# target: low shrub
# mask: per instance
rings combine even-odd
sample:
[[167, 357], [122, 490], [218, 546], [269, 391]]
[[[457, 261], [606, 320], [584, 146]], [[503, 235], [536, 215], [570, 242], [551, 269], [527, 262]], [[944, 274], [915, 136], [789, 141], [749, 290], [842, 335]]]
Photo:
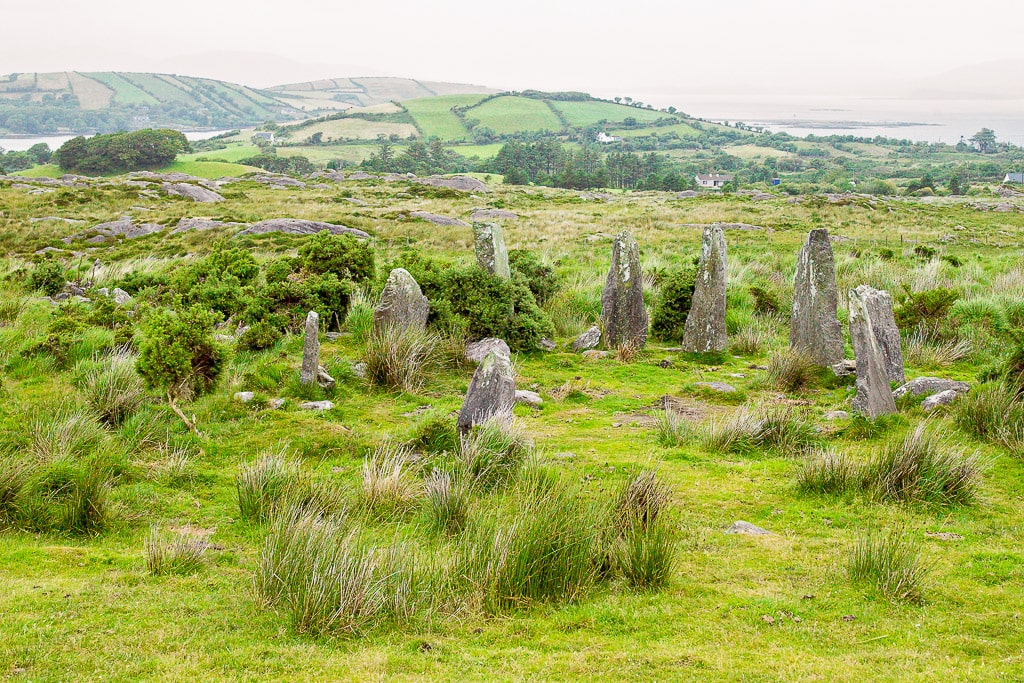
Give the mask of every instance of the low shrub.
[[854, 583], [868, 583], [887, 598], [893, 601], [920, 604], [924, 602], [924, 586], [929, 569], [921, 562], [919, 549], [900, 531], [888, 534], [868, 533], [860, 538], [851, 552], [848, 562], [848, 575]]
[[64, 266], [54, 259], [45, 259], [36, 265], [28, 279], [28, 285], [31, 290], [40, 291], [47, 296], [54, 296], [62, 290], [66, 283], [66, 272]]
[[514, 277], [518, 277], [529, 289], [538, 305], [543, 306], [547, 303], [558, 289], [559, 282], [553, 268], [549, 265], [542, 262], [534, 252], [522, 249], [515, 249], [508, 252], [509, 265]]
[[686, 319], [691, 307], [696, 278], [696, 271], [692, 269], [670, 271], [662, 276], [661, 287], [651, 318], [651, 332], [653, 337], [666, 341], [678, 341], [682, 339]]
[[459, 446], [459, 435], [456, 420], [448, 415], [436, 413], [426, 415], [415, 427], [408, 444], [411, 448], [432, 454], [449, 453], [455, 453]]
[[754, 311], [759, 314], [766, 315], [777, 315], [783, 311], [783, 306], [780, 301], [779, 297], [768, 285], [760, 284], [750, 286], [748, 291], [753, 299]]
[[278, 328], [266, 321], [260, 321], [254, 323], [240, 335], [237, 341], [237, 349], [244, 351], [261, 351], [273, 347], [283, 336], [281, 332]]
[[899, 328], [903, 330], [923, 329], [936, 335], [949, 315], [950, 311], [959, 298], [959, 294], [954, 290], [942, 287], [919, 292], [914, 292], [905, 288], [902, 297], [894, 311], [895, 319]]

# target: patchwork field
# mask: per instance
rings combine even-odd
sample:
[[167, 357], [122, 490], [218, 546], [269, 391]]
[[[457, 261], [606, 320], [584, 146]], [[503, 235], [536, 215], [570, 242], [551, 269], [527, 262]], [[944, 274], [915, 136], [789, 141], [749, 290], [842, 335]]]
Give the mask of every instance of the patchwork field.
[[[1024, 677], [1024, 534], [1018, 517], [1024, 482], [1024, 404], [1011, 387], [1022, 321], [1024, 217], [1019, 197], [1001, 214], [966, 203], [808, 196], [796, 201], [650, 192], [589, 193], [496, 184], [472, 193], [396, 179], [352, 181], [278, 191], [249, 180], [221, 186], [224, 202], [199, 204], [111, 181], [35, 194], [0, 179], [0, 581], [0, 672], [12, 680], [521, 680], [1017, 680]], [[925, 414], [920, 397], [900, 399], [897, 414], [875, 420], [848, 415], [855, 379], [801, 366], [787, 350], [796, 256], [810, 229], [831, 231], [847, 359], [848, 290], [863, 283], [892, 292], [900, 321], [906, 374], [966, 381], [972, 389], [950, 405]], [[570, 344], [599, 318], [613, 235], [629, 229], [640, 245], [646, 304], [653, 318], [700, 253], [701, 227], [719, 221], [728, 227], [727, 352], [703, 355], [681, 353], [677, 339], [650, 337], [646, 347], [581, 355]], [[481, 207], [516, 213], [501, 220], [521, 298], [487, 322], [511, 335], [517, 388], [538, 392], [541, 406], [516, 405], [513, 425], [490, 445], [459, 440], [454, 421], [477, 366], [462, 357], [466, 342], [482, 334], [443, 316], [510, 289], [476, 273], [472, 229], [414, 219], [414, 210], [467, 221]], [[178, 395], [176, 415], [163, 388], [144, 386], [138, 373], [165, 312], [194, 306], [232, 321], [195, 339], [225, 345], [220, 374], [207, 391]], [[392, 266], [414, 272], [432, 299], [431, 358], [409, 384], [395, 388], [377, 374], [373, 311]], [[279, 233], [239, 235], [238, 224], [171, 233], [183, 217], [246, 223], [284, 217], [323, 221], [366, 231], [369, 244]], [[320, 362], [338, 384], [331, 389], [300, 385], [303, 322], [312, 295], [336, 292], [343, 315], [322, 318]], [[622, 528], [623, 491], [645, 471], [662, 483], [657, 542]], [[360, 607], [295, 564], [273, 564], [289, 533], [308, 540], [324, 574], [362, 567], [345, 580], [367, 590]], [[437, 472], [466, 487], [463, 526], [437, 526]], [[884, 568], [858, 575], [867, 541], [892, 538], [904, 556], [869, 547], [907, 572], [895, 588]], [[905, 471], [899, 490], [882, 486], [883, 452], [918, 458], [907, 444], [926, 452], [930, 469]], [[95, 241], [94, 226], [123, 217], [164, 228], [140, 237]], [[519, 345], [532, 319], [558, 344], [550, 353]], [[274, 597], [267, 567], [295, 569], [285, 597]], [[471, 467], [483, 452], [499, 460], [506, 473], [492, 481]], [[769, 531], [766, 536], [724, 533], [741, 519]], [[87, 302], [65, 297], [65, 279], [83, 286]], [[238, 323], [277, 330], [260, 343]], [[116, 305], [100, 289], [120, 287], [132, 298]], [[638, 576], [637, 566], [668, 568], [663, 578]], [[197, 173], [214, 169], [188, 159], [176, 167]], [[936, 439], [921, 447], [912, 435], [921, 426]], [[301, 409], [312, 399], [332, 401], [327, 411]]]

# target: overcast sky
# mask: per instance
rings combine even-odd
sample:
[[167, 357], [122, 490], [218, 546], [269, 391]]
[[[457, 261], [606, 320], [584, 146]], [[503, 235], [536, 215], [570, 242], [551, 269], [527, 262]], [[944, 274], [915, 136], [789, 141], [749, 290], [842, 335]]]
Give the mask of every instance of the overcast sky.
[[259, 86], [323, 77], [386, 75], [475, 83], [501, 88], [580, 89], [602, 94], [649, 92], [661, 88], [780, 88], [835, 92], [914, 80], [960, 66], [1020, 57], [1024, 3], [1013, 0], [860, 0], [854, 3], [801, 0], [633, 0], [629, 2], [532, 0], [496, 3], [460, 0], [359, 0], [176, 0], [170, 4], [129, 0], [0, 0], [0, 72], [83, 70], [165, 71], [221, 78]]

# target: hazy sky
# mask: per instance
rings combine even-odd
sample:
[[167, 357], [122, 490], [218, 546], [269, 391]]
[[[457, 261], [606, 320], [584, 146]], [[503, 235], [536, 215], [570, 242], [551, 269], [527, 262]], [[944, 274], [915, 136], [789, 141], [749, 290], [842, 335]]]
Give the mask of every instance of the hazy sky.
[[834, 92], [880, 83], [901, 83], [959, 66], [1019, 57], [1020, 32], [1024, 22], [1024, 3], [1013, 0], [866, 0], [839, 2], [801, 0], [605, 1], [522, 0], [498, 3], [445, 0], [331, 0], [176, 0], [170, 4], [129, 0], [0, 0], [0, 74], [15, 71], [103, 70], [167, 71], [222, 78], [259, 86], [320, 77], [386, 75], [477, 83], [503, 88], [583, 89], [606, 95], [663, 88], [738, 87], [790, 88]]

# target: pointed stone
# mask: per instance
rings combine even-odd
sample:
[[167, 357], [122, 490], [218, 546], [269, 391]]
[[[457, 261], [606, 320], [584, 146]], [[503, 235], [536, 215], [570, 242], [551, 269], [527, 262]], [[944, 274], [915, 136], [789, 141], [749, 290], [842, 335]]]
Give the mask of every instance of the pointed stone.
[[873, 419], [885, 414], [896, 413], [896, 408], [885, 367], [885, 355], [877, 339], [871, 315], [873, 307], [870, 302], [879, 292], [866, 285], [862, 285], [849, 292], [849, 318], [850, 334], [856, 357], [857, 374], [856, 383], [856, 393], [852, 404], [855, 411]]
[[479, 265], [489, 273], [507, 280], [511, 277], [506, 247], [501, 226], [494, 223], [474, 223], [473, 228], [475, 244], [475, 251]]
[[887, 291], [874, 289], [865, 285], [861, 285], [858, 290], [865, 288], [866, 295], [864, 299], [872, 322], [872, 327], [877, 343], [883, 354], [885, 372], [890, 382], [905, 383], [905, 374], [901, 346], [901, 336], [895, 321], [891, 296]]
[[595, 348], [600, 343], [601, 335], [600, 327], [596, 325], [592, 325], [574, 341], [572, 347], [574, 352], [580, 353], [587, 350]]
[[718, 352], [726, 349], [727, 339], [725, 322], [726, 306], [727, 250], [722, 226], [716, 224], [705, 227], [703, 232], [701, 254], [691, 306], [684, 328], [682, 347], [684, 351], [692, 353]]
[[315, 311], [310, 311], [307, 316], [305, 326], [304, 352], [299, 382], [303, 385], [311, 385], [317, 382], [320, 365], [319, 321], [319, 316]]
[[628, 344], [643, 348], [646, 342], [648, 326], [648, 317], [643, 298], [643, 284], [638, 245], [630, 232], [624, 231], [614, 239], [610, 267], [602, 295], [602, 316], [604, 345], [609, 348], [619, 348]]
[[408, 329], [425, 330], [429, 309], [428, 299], [422, 294], [421, 288], [409, 272], [401, 268], [396, 268], [390, 273], [377, 306], [374, 311], [373, 322], [374, 332], [378, 333], [390, 328], [403, 330]]
[[810, 231], [805, 244], [799, 253], [794, 281], [794, 296], [791, 319], [790, 342], [792, 350], [805, 353], [818, 365], [831, 366], [842, 360], [844, 356], [841, 325], [837, 316], [838, 300], [833, 252], [828, 232], [825, 228]]
[[516, 400], [516, 395], [514, 373], [511, 362], [508, 356], [492, 350], [481, 362], [474, 373], [466, 394], [457, 422], [460, 432], [467, 433], [473, 425], [480, 423], [495, 415], [511, 412]]

